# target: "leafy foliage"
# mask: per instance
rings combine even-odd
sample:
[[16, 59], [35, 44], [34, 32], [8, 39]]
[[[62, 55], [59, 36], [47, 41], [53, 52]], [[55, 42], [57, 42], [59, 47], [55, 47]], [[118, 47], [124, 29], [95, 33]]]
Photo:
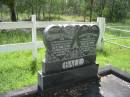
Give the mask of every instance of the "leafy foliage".
[[104, 10], [104, 16], [108, 18], [107, 19], [108, 21], [117, 22], [121, 21], [127, 17], [128, 7], [128, 0], [109, 0], [112, 2], [107, 2], [107, 4]]
[[[50, 20], [54, 19], [51, 17], [55, 17], [59, 19], [60, 19], [61, 16], [66, 15], [72, 15], [83, 16], [83, 19], [85, 22], [87, 17], [87, 20], [89, 16], [90, 20], [90, 21], [97, 17], [98, 16], [104, 16], [106, 17], [108, 21], [113, 22], [118, 22], [123, 20], [128, 17], [127, 16], [127, 15], [130, 10], [130, 0], [0, 0], [1, 3], [8, 6], [10, 10], [11, 15], [11, 20], [14, 21], [16, 20], [16, 15], [18, 20], [21, 19], [18, 17], [22, 14], [24, 14], [30, 19], [31, 14], [36, 14], [37, 18], [37, 19], [41, 20], [41, 19], [45, 20], [46, 19]], [[5, 8], [4, 12], [6, 10]], [[1, 12], [2, 14], [2, 11]]]

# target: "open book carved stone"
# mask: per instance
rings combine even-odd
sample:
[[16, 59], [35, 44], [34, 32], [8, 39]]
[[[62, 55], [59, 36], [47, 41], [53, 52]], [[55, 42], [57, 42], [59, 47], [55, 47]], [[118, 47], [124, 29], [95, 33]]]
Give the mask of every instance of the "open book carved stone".
[[47, 27], [44, 31], [44, 44], [46, 48], [46, 51], [45, 60], [43, 63], [43, 65], [42, 72], [39, 72], [38, 90], [42, 92], [40, 93], [44, 94], [44, 91], [69, 84], [75, 82], [92, 78], [97, 78], [98, 66], [95, 62], [96, 60], [96, 45], [99, 35], [99, 27], [96, 25], [68, 25], [54, 26], [55, 25]]

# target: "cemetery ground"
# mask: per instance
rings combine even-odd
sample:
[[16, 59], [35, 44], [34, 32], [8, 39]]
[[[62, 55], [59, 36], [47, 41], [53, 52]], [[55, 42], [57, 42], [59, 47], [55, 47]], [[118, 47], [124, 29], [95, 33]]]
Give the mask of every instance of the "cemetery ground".
[[[25, 51], [6, 53], [0, 53], [0, 92], [5, 92], [14, 89], [20, 88], [25, 86], [32, 85], [37, 83], [37, 71], [41, 69], [42, 63], [42, 61], [45, 55], [45, 49], [39, 49], [38, 54], [37, 62], [35, 65], [35, 62], [32, 62], [32, 55], [31, 51]], [[100, 67], [103, 67], [109, 64], [122, 70], [129, 73], [130, 75], [130, 49], [125, 48], [112, 44], [105, 42], [104, 43], [104, 49], [102, 52], [98, 51], [97, 52], [97, 63], [100, 64]], [[12, 33], [6, 32], [0, 32], [0, 44], [12, 43], [27, 42], [31, 41], [31, 34], [29, 33], [18, 33], [19, 31], [14, 32], [13, 30]], [[130, 37], [130, 33], [122, 32], [118, 31], [114, 31], [107, 29], [106, 28], [105, 39], [124, 37], [122, 36], [125, 36]], [[126, 38], [128, 39], [124, 39], [110, 40], [110, 41], [122, 44], [123, 45], [125, 45], [130, 46], [130, 38]], [[120, 29], [130, 30], [130, 27], [120, 27]], [[38, 40], [42, 40], [41, 34], [38, 34]], [[123, 26], [125, 25], [117, 24]], [[110, 25], [112, 25], [111, 23]]]

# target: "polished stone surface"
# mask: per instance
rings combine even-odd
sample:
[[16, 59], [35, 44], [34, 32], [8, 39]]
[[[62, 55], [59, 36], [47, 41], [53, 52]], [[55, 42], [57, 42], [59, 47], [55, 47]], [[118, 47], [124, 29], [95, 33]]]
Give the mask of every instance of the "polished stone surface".
[[77, 67], [80, 67], [84, 65], [88, 65], [95, 64], [96, 56], [96, 45], [99, 35], [99, 29], [97, 25], [89, 26], [91, 25], [68, 25], [64, 26], [50, 26], [44, 30], [44, 42], [46, 49], [46, 54], [45, 61], [43, 64], [43, 68], [42, 72], [47, 74], [52, 73], [64, 71], [69, 69], [73, 69]]

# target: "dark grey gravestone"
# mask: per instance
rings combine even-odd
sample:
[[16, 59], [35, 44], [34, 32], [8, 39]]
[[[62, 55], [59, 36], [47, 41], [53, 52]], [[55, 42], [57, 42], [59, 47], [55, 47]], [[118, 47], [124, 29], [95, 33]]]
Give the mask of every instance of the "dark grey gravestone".
[[97, 78], [98, 66], [99, 65], [95, 64], [96, 58], [96, 45], [99, 35], [99, 27], [96, 25], [91, 25], [93, 26], [87, 25], [69, 25], [67, 26], [50, 26], [45, 29], [44, 34], [44, 42], [46, 49], [45, 63], [44, 61], [43, 63], [43, 67], [42, 72], [39, 72], [39, 77], [38, 86], [40, 93], [44, 93], [42, 92], [45, 91], [68, 84], [75, 82], [92, 78]]

